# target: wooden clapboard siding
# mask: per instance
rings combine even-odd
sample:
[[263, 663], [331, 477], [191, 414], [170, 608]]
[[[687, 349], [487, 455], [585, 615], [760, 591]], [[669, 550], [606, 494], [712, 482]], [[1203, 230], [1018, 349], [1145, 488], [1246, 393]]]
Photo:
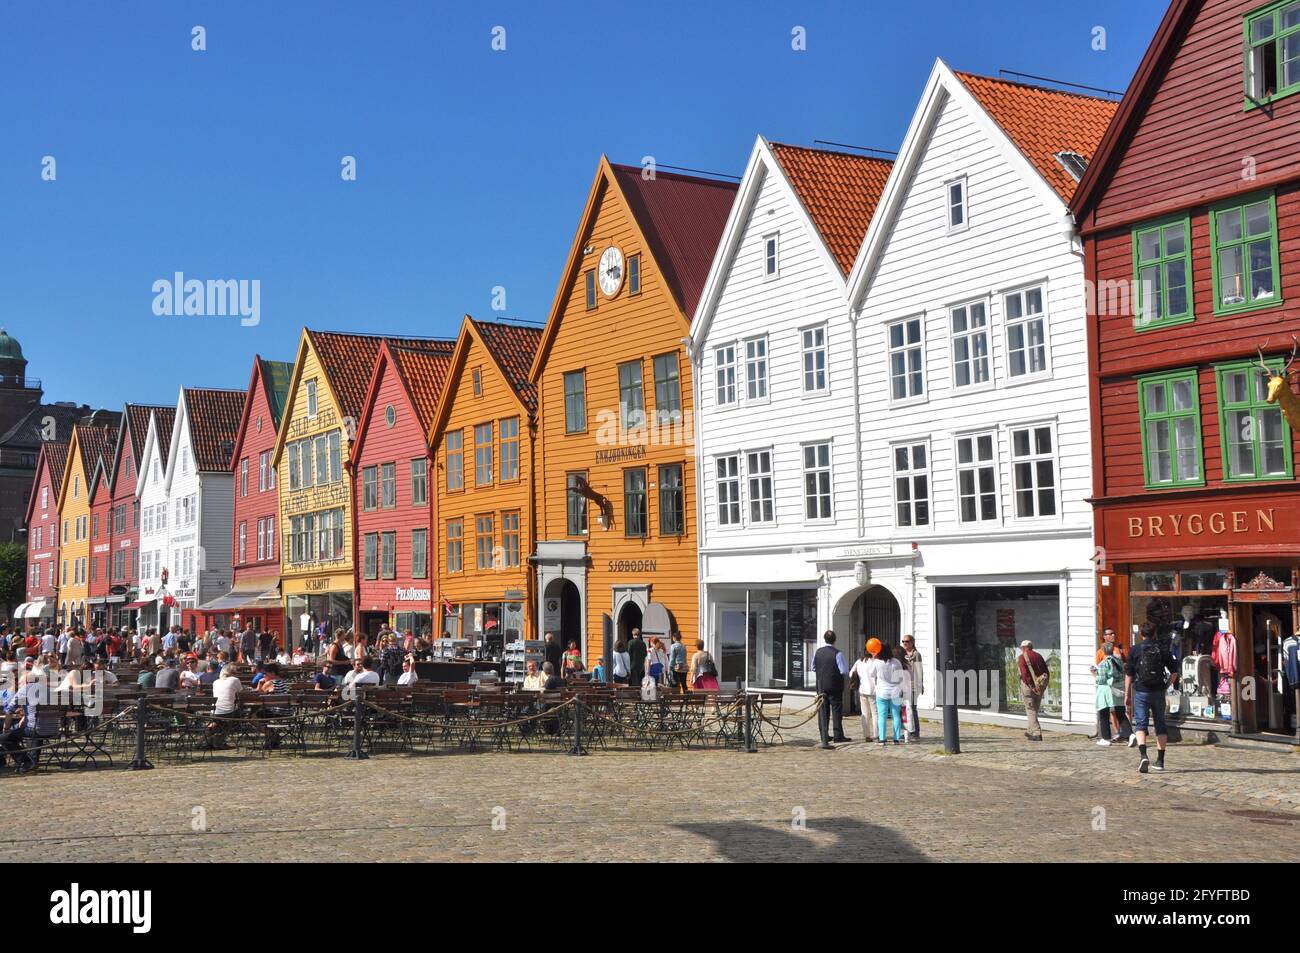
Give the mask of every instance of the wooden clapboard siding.
[[[88, 586], [86, 580], [77, 581], [80, 574], [78, 567], [84, 567], [87, 577], [89, 549], [88, 530], [82, 538], [78, 538], [78, 522], [84, 519], [88, 525], [90, 510], [90, 490], [89, 483], [93, 461], [87, 461], [86, 442], [83, 425], [79, 424], [74, 427], [64, 472], [59, 504], [60, 531], [59, 579], [60, 621], [65, 621], [61, 606], [66, 605], [70, 614], [74, 606], [79, 607], [88, 597]], [[66, 584], [62, 579], [66, 564]], [[87, 622], [83, 615], [81, 623]], [[63, 535], [66, 526], [66, 541]]]
[[[692, 369], [681, 342], [690, 330], [687, 319], [607, 163], [602, 161], [587, 227], [574, 243], [578, 262], [564, 280], [551, 321], [557, 328], [535, 364], [534, 377], [539, 385], [541, 458], [537, 488], [541, 540], [566, 539], [566, 473], [586, 471], [590, 487], [613, 503], [613, 522], [607, 531], [598, 527], [595, 506], [589, 507], [586, 633], [588, 658], [603, 652], [601, 614], [612, 614], [615, 585], [649, 585], [651, 600], [666, 605], [687, 641], [699, 637], [695, 480], [692, 426]], [[647, 419], [655, 420], [653, 356], [671, 353], [677, 357], [683, 421], [680, 431], [665, 442], [647, 445], [643, 460], [596, 463], [596, 452], [616, 446], [605, 438], [617, 427], [619, 404], [618, 367], [623, 362], [640, 359]], [[597, 265], [601, 253], [612, 244], [618, 246], [626, 257], [641, 255], [641, 291], [631, 297], [625, 284], [612, 299], [599, 292], [596, 309], [586, 310], [584, 273]], [[684, 488], [685, 535], [665, 538], [659, 534], [658, 466], [680, 463]], [[648, 536], [639, 539], [624, 537], [623, 473], [634, 467], [646, 468]], [[566, 434], [563, 373], [581, 369], [586, 371], [587, 427], [584, 433]], [[619, 562], [654, 560], [654, 571], [620, 568]]]
[[[505, 591], [523, 592], [523, 631], [535, 639], [533, 576], [528, 560], [537, 537], [533, 492], [536, 428], [528, 412], [479, 337], [473, 333], [467, 320], [457, 347], [462, 349], [447, 386], [444, 423], [433, 432], [436, 465], [431, 471], [431, 492], [437, 495], [437, 518], [434, 532], [439, 598], [454, 607], [469, 603], [502, 602]], [[476, 559], [476, 516], [492, 514], [495, 548], [503, 545], [502, 514], [518, 512], [520, 525], [519, 565], [478, 569]], [[511, 417], [519, 419], [519, 479], [502, 483], [500, 476], [500, 421]], [[493, 477], [491, 485], [475, 486], [474, 449], [474, 427], [489, 422], [493, 427]], [[462, 437], [462, 489], [447, 490], [446, 434], [458, 431]], [[459, 520], [462, 526], [462, 570], [451, 573], [447, 565], [447, 524]], [[473, 377], [477, 369], [482, 383], [481, 395], [474, 394]]]
[[114, 546], [112, 527], [112, 503], [111, 470], [105, 469], [112, 464], [110, 458], [97, 467], [90, 505], [89, 577], [88, 594], [90, 598], [105, 598], [111, 586], [111, 563]]
[[[42, 445], [27, 511], [28, 541], [28, 571], [25, 601], [52, 600], [57, 596], [61, 526], [58, 508], [58, 498], [63, 467], [66, 463], [68, 444], [63, 442], [47, 442]], [[33, 571], [38, 573], [34, 580]]]
[[1158, 211], [1189, 207], [1215, 194], [1245, 191], [1251, 183], [1243, 181], [1244, 162], [1249, 160], [1258, 181], [1295, 174], [1295, 156], [1300, 146], [1300, 95], [1280, 99], [1266, 109], [1244, 109], [1243, 57], [1244, 16], [1267, 5], [1259, 0], [1208, 0], [1191, 4], [1192, 23], [1151, 88], [1130, 91], [1129, 96], [1139, 96], [1139, 119], [1122, 145], [1122, 154], [1105, 173], [1103, 191], [1097, 195], [1083, 224], [1088, 230], [1124, 224]]

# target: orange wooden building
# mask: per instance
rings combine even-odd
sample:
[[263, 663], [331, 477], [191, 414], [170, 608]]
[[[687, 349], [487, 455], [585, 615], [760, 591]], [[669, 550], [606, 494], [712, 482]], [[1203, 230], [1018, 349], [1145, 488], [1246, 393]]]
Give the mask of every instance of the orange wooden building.
[[428, 435], [435, 457], [437, 572], [442, 633], [448, 637], [474, 639], [499, 653], [504, 646], [521, 639], [536, 638], [532, 577], [528, 562], [536, 536], [534, 477], [537, 393], [528, 376], [541, 334], [541, 328], [476, 320], [466, 317], [453, 355], [446, 390]]
[[607, 655], [603, 618], [624, 639], [633, 627], [666, 637], [676, 627], [690, 643], [699, 636], [691, 364], [683, 342], [736, 192], [735, 183], [613, 164], [601, 158], [530, 375], [539, 390], [538, 541], [534, 557], [540, 630], [553, 632], [565, 643], [576, 639], [588, 659]]

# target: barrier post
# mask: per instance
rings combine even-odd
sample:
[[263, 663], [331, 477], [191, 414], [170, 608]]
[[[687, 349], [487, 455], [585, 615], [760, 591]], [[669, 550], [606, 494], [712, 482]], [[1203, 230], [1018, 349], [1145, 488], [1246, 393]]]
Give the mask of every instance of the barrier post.
[[582, 712], [583, 704], [580, 697], [575, 696], [573, 700], [574, 709], [573, 728], [573, 746], [568, 754], [578, 756], [585, 756], [587, 752], [582, 743]]
[[753, 716], [752, 703], [753, 701], [751, 693], [745, 692], [744, 697], [744, 749], [745, 753], [757, 753], [757, 749], [754, 744], [753, 733]]
[[370, 756], [364, 751], [362, 736], [362, 727], [364, 715], [364, 699], [365, 689], [353, 685], [354, 699], [354, 720], [352, 746], [346, 757], [349, 760], [366, 760]]
[[135, 755], [128, 767], [129, 770], [151, 770], [154, 766], [148, 760], [146, 755], [145, 732], [145, 720], [147, 716], [147, 706], [142, 698], [136, 707], [136, 722]]

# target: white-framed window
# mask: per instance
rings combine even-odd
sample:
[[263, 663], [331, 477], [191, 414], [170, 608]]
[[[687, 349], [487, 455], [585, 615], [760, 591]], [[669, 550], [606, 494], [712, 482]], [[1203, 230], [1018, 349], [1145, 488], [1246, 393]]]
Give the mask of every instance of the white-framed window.
[[949, 233], [964, 231], [968, 226], [968, 200], [967, 180], [965, 175], [945, 182], [945, 204], [947, 220], [947, 229]]
[[1003, 297], [1008, 376], [1013, 379], [1049, 373], [1050, 369], [1043, 287], [1038, 285], [1005, 293]]
[[318, 412], [318, 388], [316, 379], [306, 381], [306, 408], [308, 417], [314, 418]]
[[746, 451], [746, 473], [748, 485], [749, 519], [750, 524], [767, 524], [775, 521], [772, 461], [772, 453], [770, 449]]
[[986, 384], [991, 380], [990, 350], [987, 308], [985, 301], [976, 301], [952, 307], [950, 311], [950, 330], [952, 339], [953, 387], [958, 389]]
[[823, 392], [828, 388], [826, 328], [825, 324], [802, 329], [801, 334], [802, 388], [804, 394]]
[[765, 279], [776, 277], [779, 272], [779, 232], [768, 233], [763, 238], [763, 266]]
[[996, 454], [996, 433], [990, 431], [957, 436], [955, 444], [957, 473], [959, 521], [966, 525], [998, 520], [998, 488]]
[[718, 521], [720, 526], [740, 526], [741, 518], [739, 456], [734, 454], [715, 457], [717, 504]]
[[257, 522], [256, 541], [256, 545], [257, 559], [260, 561], [265, 559], [265, 518], [259, 518]]
[[716, 348], [714, 353], [715, 365], [716, 402], [717, 406], [734, 405], [737, 399], [736, 382], [736, 346], [733, 342]]
[[832, 503], [831, 452], [830, 442], [819, 442], [802, 445], [805, 512], [805, 519], [811, 521], [832, 519], [833, 514]]
[[768, 396], [767, 338], [763, 336], [746, 340], [744, 344], [745, 356], [745, 369], [746, 399], [750, 401], [766, 400]]
[[930, 487], [927, 443], [898, 444], [892, 448], [896, 526], [900, 528], [930, 526]]
[[1017, 519], [1057, 516], [1058, 512], [1055, 443], [1052, 425], [1044, 423], [1009, 428], [1009, 440], [1011, 453], [1014, 514]]
[[924, 348], [922, 318], [918, 316], [892, 322], [887, 327], [887, 341], [891, 400], [897, 402], [924, 396], [923, 352]]

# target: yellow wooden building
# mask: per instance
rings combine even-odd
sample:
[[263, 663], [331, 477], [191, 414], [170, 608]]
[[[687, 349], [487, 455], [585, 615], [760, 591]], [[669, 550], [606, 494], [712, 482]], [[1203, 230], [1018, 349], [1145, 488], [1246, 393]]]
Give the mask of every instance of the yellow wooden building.
[[683, 342], [735, 195], [735, 183], [612, 163], [601, 158], [530, 375], [539, 391], [538, 541], [534, 557], [540, 630], [555, 632], [562, 642], [578, 641], [587, 659], [606, 655], [603, 622], [607, 616], [617, 639], [635, 628], [665, 637], [675, 628], [689, 641], [699, 636], [691, 366]]
[[102, 456], [110, 458], [121, 415], [98, 412], [74, 425], [58, 494], [59, 528], [58, 602], [57, 621], [70, 626], [85, 626], [88, 620], [86, 602], [88, 596], [91, 528], [91, 478]]
[[536, 537], [534, 480], [537, 392], [528, 377], [542, 328], [502, 322], [477, 321], [467, 316], [459, 336], [443, 398], [428, 437], [434, 450], [438, 584], [443, 633], [450, 637], [473, 639], [495, 651], [520, 639], [537, 638], [530, 557]]
[[385, 338], [374, 335], [303, 330], [273, 458], [279, 491], [281, 546], [281, 593], [286, 620], [286, 633], [294, 644], [300, 644], [304, 633], [331, 633], [353, 627], [355, 606], [355, 560], [351, 481], [345, 465], [381, 341], [412, 348], [452, 351], [452, 341], [421, 338]]

